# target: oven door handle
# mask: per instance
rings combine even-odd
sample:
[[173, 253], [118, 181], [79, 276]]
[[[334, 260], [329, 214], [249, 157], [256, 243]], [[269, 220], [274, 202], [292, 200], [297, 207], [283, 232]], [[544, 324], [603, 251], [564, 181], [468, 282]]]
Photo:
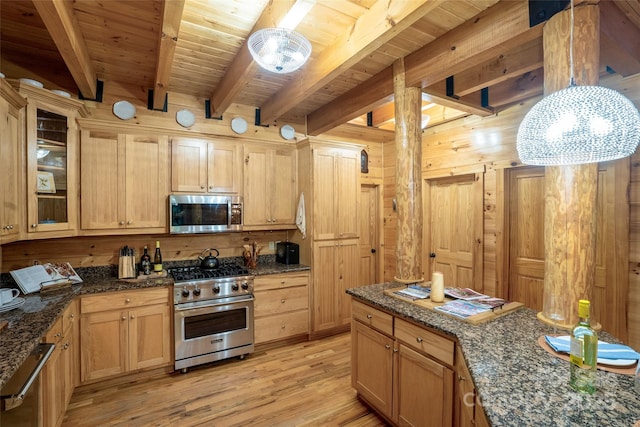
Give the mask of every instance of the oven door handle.
[[9, 396], [2, 396], [1, 401], [2, 411], [8, 411], [21, 405], [25, 397], [29, 390], [53, 352], [55, 348], [55, 344], [51, 343], [40, 343], [32, 353], [32, 354], [41, 354], [42, 356], [20, 389], [16, 394]]
[[186, 311], [190, 311], [215, 307], [246, 302], [249, 302], [254, 300], [253, 296], [247, 296], [246, 298], [240, 299], [235, 299], [231, 301], [225, 301], [216, 303], [200, 305], [195, 306], [193, 305], [184, 306], [180, 304], [176, 305], [174, 311], [177, 312]]

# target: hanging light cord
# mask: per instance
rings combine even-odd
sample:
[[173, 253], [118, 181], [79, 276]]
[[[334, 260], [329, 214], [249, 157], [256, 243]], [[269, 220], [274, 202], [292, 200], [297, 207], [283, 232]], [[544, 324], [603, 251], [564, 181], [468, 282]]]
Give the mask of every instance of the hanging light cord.
[[569, 86], [575, 86], [574, 71], [573, 43], [574, 33], [574, 0], [571, 0], [570, 5], [571, 3], [570, 18], [570, 50], [569, 54], [570, 62], [570, 79]]

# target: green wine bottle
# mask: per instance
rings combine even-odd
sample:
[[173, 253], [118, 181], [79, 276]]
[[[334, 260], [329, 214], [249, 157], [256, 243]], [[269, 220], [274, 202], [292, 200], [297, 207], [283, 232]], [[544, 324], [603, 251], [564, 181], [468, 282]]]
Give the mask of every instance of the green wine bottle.
[[584, 393], [591, 394], [595, 392], [596, 388], [597, 353], [598, 341], [597, 332], [590, 326], [590, 302], [587, 300], [579, 300], [578, 310], [579, 322], [573, 329], [571, 334], [570, 357], [570, 386], [575, 390]]

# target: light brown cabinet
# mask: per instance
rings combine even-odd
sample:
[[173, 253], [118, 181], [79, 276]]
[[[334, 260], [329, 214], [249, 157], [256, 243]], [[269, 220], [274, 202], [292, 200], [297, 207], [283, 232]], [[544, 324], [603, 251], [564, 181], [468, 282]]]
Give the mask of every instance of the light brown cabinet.
[[[129, 135], [100, 130], [83, 130], [81, 138], [81, 228], [85, 234], [110, 233], [114, 229], [124, 230], [129, 228], [133, 232], [167, 232], [167, 207], [169, 164], [168, 139], [162, 136]], [[103, 230], [91, 233], [86, 233], [86, 230]]]
[[181, 137], [173, 137], [171, 141], [171, 190], [175, 192], [196, 193], [208, 193], [242, 195], [242, 176], [243, 168], [242, 157], [243, 149], [242, 145], [234, 141], [210, 140]]
[[487, 427], [490, 425], [482, 408], [475, 390], [471, 375], [466, 365], [462, 352], [459, 347], [456, 350], [456, 361], [455, 365], [456, 377], [455, 392], [454, 415], [454, 425], [457, 427], [478, 427], [476, 426]]
[[448, 426], [453, 425], [453, 405], [454, 395], [453, 372], [450, 367], [454, 357], [454, 342], [425, 329], [357, 301], [352, 300], [352, 385], [366, 402], [395, 425]]
[[0, 244], [12, 242], [19, 239], [24, 224], [20, 218], [24, 202], [23, 199], [24, 195], [20, 185], [20, 177], [23, 173], [23, 165], [20, 160], [21, 156], [19, 131], [20, 127], [20, 112], [26, 104], [26, 100], [19, 95], [4, 79], [0, 79], [0, 168], [3, 172], [3, 177], [0, 183]]
[[81, 321], [81, 383], [119, 375], [141, 369], [169, 365], [171, 361], [170, 297], [168, 287], [157, 288], [84, 296], [80, 299]]
[[45, 342], [55, 343], [56, 347], [49, 360], [42, 371], [43, 397], [42, 409], [43, 413], [43, 423], [44, 427], [61, 425], [65, 413], [77, 382], [79, 367], [79, 345], [77, 320], [78, 316], [78, 303], [75, 299], [58, 319], [45, 337]]
[[312, 298], [313, 304], [312, 319], [313, 331], [321, 331], [350, 324], [351, 318], [351, 311], [350, 296], [345, 292], [347, 288], [357, 286], [359, 282], [359, 239], [345, 239], [343, 240], [332, 240], [315, 242], [313, 248], [313, 289]]
[[259, 344], [308, 334], [309, 330], [309, 272], [295, 272], [280, 274], [257, 276], [254, 281], [254, 289], [255, 343]]
[[276, 146], [251, 144], [245, 144], [244, 149], [244, 230], [271, 229], [295, 229], [295, 220], [297, 201], [297, 164], [295, 151], [292, 147], [280, 145]]
[[15, 80], [12, 85], [29, 101], [24, 112], [23, 129], [26, 151], [26, 177], [27, 239], [76, 236], [78, 228], [78, 207], [79, 193], [78, 170], [78, 128], [76, 122], [78, 116], [88, 114], [84, 103], [76, 99], [66, 98], [49, 91]]

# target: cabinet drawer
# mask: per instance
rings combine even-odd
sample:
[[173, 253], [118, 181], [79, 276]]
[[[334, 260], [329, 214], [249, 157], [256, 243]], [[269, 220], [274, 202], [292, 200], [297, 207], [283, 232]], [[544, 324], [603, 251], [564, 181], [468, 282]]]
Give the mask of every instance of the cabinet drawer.
[[309, 315], [308, 310], [302, 310], [296, 312], [274, 315], [255, 319], [255, 342], [259, 343], [282, 339], [301, 334], [309, 333]]
[[409, 346], [424, 353], [432, 356], [448, 365], [453, 366], [454, 360], [454, 342], [446, 338], [440, 336], [423, 328], [400, 319], [396, 319], [395, 330], [394, 335], [400, 340], [404, 342]]
[[306, 273], [292, 273], [272, 275], [257, 276], [254, 280], [254, 291], [258, 291], [272, 289], [277, 289], [296, 286], [308, 285], [309, 281], [309, 275]]
[[166, 287], [141, 290], [137, 290], [118, 292], [108, 292], [100, 295], [82, 296], [80, 309], [82, 313], [87, 313], [130, 308], [144, 305], [161, 304], [165, 304], [169, 303], [169, 289]]
[[352, 315], [353, 319], [357, 320], [390, 336], [393, 335], [393, 316], [352, 299]]
[[278, 289], [266, 291], [255, 292], [254, 311], [256, 317], [293, 311], [308, 308], [309, 303], [308, 286], [299, 286], [283, 289]]
[[62, 316], [62, 330], [66, 333], [72, 325], [76, 322], [79, 317], [78, 308], [78, 303], [76, 298], [70, 304], [65, 310]]

